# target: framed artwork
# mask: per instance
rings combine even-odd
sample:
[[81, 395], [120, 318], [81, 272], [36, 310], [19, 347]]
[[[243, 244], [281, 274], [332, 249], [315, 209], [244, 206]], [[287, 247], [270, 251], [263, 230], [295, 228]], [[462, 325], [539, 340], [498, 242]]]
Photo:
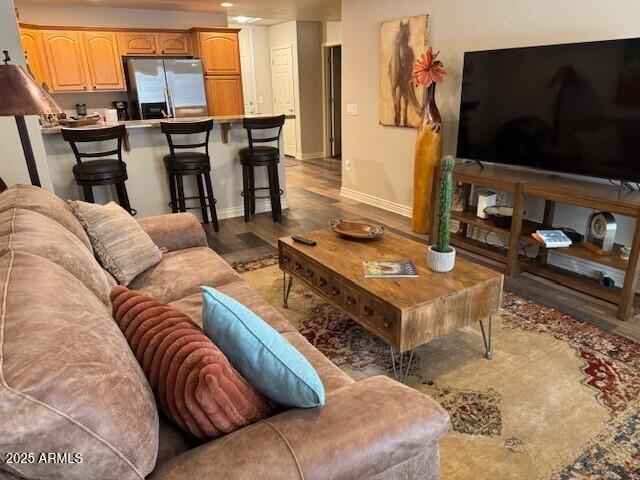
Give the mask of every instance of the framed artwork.
[[410, 82], [413, 62], [428, 48], [429, 24], [429, 15], [423, 15], [382, 22], [380, 29], [380, 75], [379, 120], [380, 124], [390, 126], [417, 128], [420, 122], [423, 99], [423, 89], [414, 87]]

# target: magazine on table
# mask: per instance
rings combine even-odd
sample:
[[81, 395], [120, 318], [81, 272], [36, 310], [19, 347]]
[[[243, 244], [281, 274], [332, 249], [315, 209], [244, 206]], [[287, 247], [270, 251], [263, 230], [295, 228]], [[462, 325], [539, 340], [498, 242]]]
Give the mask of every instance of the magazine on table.
[[413, 278], [418, 277], [418, 272], [413, 262], [409, 260], [372, 260], [370, 261], [363, 261], [364, 274], [365, 278]]

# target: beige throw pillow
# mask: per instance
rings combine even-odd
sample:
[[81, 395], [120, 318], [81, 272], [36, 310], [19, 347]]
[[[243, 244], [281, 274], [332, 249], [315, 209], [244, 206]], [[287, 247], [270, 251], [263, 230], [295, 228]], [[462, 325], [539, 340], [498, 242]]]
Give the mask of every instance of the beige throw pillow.
[[132, 216], [116, 203], [111, 202], [106, 205], [102, 205], [78, 201], [68, 201], [75, 214], [83, 226], [90, 240], [97, 258], [105, 269], [116, 279], [119, 284], [126, 286], [138, 275], [160, 261], [162, 253], [149, 236]]

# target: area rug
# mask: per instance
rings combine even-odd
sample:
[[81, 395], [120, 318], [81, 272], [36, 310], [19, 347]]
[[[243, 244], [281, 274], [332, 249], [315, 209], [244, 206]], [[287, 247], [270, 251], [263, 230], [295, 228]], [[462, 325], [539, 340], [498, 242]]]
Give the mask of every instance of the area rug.
[[[488, 479], [617, 480], [640, 479], [640, 346], [631, 341], [514, 294], [504, 293], [501, 315], [494, 320], [493, 360], [485, 360], [481, 333], [478, 327], [467, 327], [416, 349], [414, 361], [407, 380], [408, 385], [433, 397], [450, 413], [453, 428], [441, 443], [441, 479], [472, 480]], [[273, 255], [233, 265], [253, 289], [286, 316], [308, 340], [355, 380], [374, 375], [393, 375], [388, 347], [316, 294], [295, 281], [289, 300], [289, 309], [282, 309], [282, 274]]]

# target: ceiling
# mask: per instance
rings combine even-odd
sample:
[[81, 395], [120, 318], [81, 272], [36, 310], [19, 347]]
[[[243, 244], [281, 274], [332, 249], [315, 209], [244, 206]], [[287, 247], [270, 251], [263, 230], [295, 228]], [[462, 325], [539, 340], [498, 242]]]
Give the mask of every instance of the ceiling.
[[341, 0], [228, 0], [235, 5], [226, 9], [219, 4], [224, 0], [21, 0], [22, 3], [46, 4], [86, 5], [127, 8], [196, 11], [209, 12], [224, 12], [230, 15], [242, 15], [246, 16], [288, 20], [331, 21], [340, 20]]

